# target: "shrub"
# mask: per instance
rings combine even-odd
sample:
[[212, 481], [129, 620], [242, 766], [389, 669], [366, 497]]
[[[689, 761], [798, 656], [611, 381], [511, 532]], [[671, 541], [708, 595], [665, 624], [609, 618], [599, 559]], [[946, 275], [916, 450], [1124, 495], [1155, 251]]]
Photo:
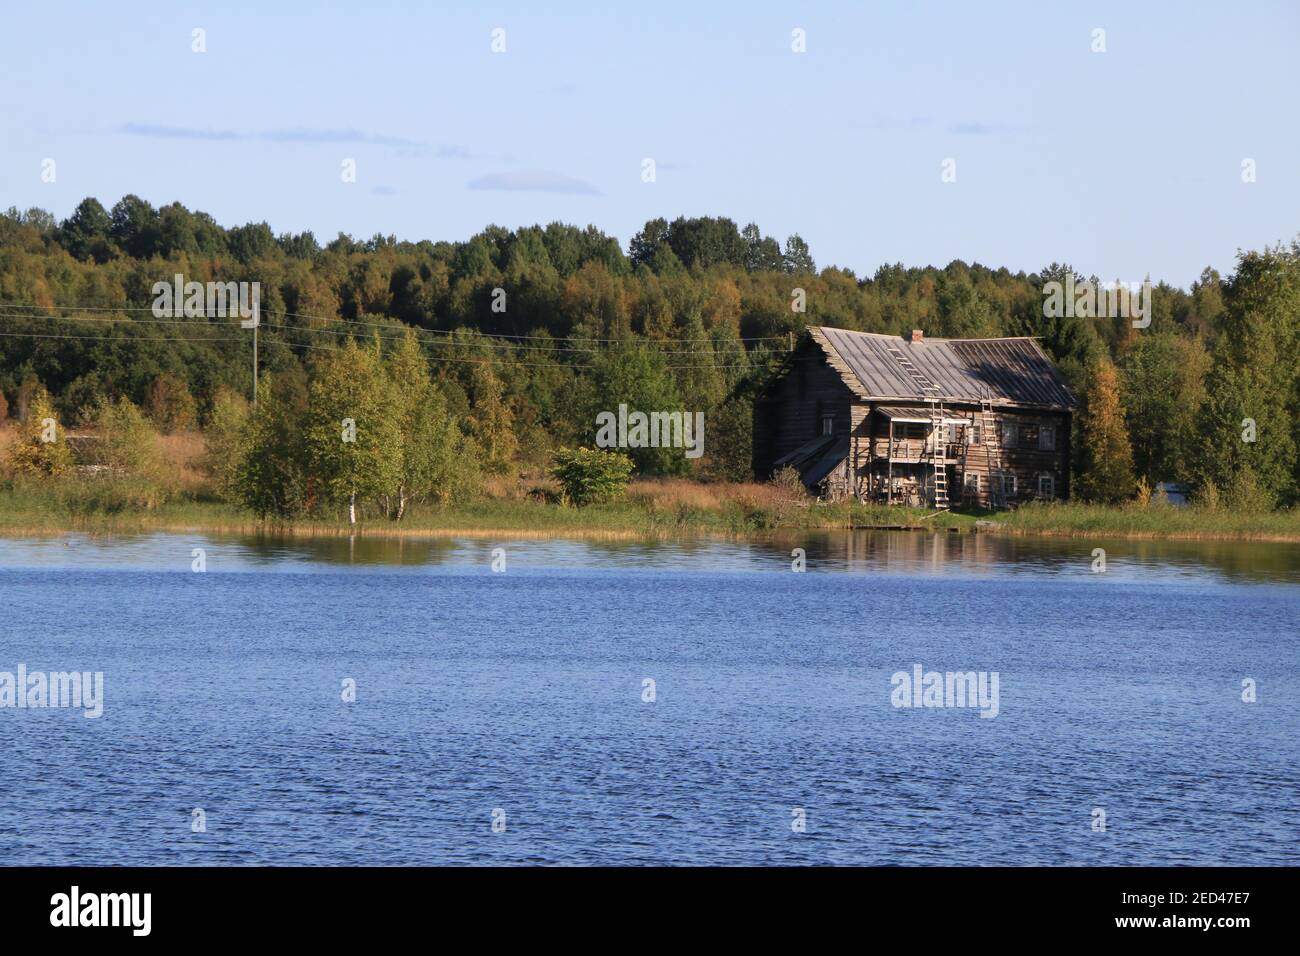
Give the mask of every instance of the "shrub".
[[29, 400], [28, 414], [20, 434], [11, 444], [8, 451], [8, 463], [16, 473], [49, 477], [56, 477], [71, 471], [73, 463], [63, 429], [58, 423], [50, 397], [42, 388], [32, 394]]
[[1217, 484], [1211, 479], [1206, 479], [1197, 491], [1194, 497], [1194, 505], [1201, 510], [1211, 513], [1218, 512], [1222, 506], [1222, 499]]
[[245, 451], [245, 429], [249, 415], [249, 406], [246, 400], [229, 388], [223, 386], [218, 389], [212, 403], [212, 409], [204, 436], [206, 449], [204, 468], [211, 480], [213, 493], [223, 501], [238, 502], [240, 497], [237, 481], [238, 470]]
[[1231, 510], [1245, 514], [1267, 513], [1276, 506], [1276, 496], [1260, 482], [1254, 470], [1248, 465], [1243, 465], [1233, 477], [1225, 496]]
[[775, 473], [769, 483], [774, 501], [773, 517], [777, 526], [787, 524], [799, 509], [808, 507], [809, 495], [798, 470], [787, 465]]
[[98, 441], [92, 445], [94, 464], [104, 467], [113, 475], [152, 478], [159, 476], [160, 466], [156, 433], [142, 412], [127, 399], [121, 398], [117, 402], [101, 401], [94, 414], [94, 426], [98, 434]]
[[585, 448], [567, 449], [561, 448], [553, 454], [553, 465], [549, 473], [560, 482], [565, 500], [579, 506], [611, 500], [618, 497], [624, 492], [634, 465], [627, 456], [617, 453]]
[[161, 433], [168, 434], [193, 428], [196, 418], [196, 404], [189, 390], [183, 381], [169, 371], [157, 376], [151, 386], [147, 402], [148, 414], [154, 425]]

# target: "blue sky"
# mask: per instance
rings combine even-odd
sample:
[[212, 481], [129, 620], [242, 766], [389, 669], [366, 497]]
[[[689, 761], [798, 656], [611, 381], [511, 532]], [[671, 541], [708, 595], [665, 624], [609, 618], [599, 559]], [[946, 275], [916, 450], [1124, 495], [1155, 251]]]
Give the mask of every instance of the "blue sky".
[[[1294, 58], [1300, 36], [1300, 3], [1093, 3], [656, 3], [41, 3], [9, 6], [0, 42], [0, 206], [41, 206], [64, 218], [88, 194], [110, 205], [127, 192], [208, 212], [226, 226], [265, 219], [276, 230], [461, 240], [490, 223], [513, 226], [556, 220], [596, 225], [624, 242], [652, 216], [725, 215], [779, 237], [800, 232], [818, 260], [869, 275], [884, 262], [943, 265], [954, 258], [1029, 271], [1062, 260], [1085, 272], [1132, 282], [1148, 275], [1186, 286], [1207, 266], [1230, 270], [1237, 250], [1293, 239], [1300, 230], [1300, 131], [1296, 124]], [[806, 30], [807, 53], [791, 52], [791, 30]], [[657, 182], [641, 182], [642, 159], [657, 161]], [[505, 28], [506, 53], [491, 52], [491, 30]], [[205, 29], [207, 53], [190, 51], [195, 27]], [[357, 182], [341, 182], [342, 161], [356, 160]], [[941, 163], [956, 159], [956, 183], [941, 182]], [[56, 182], [40, 181], [45, 158], [56, 160]], [[1091, 52], [1095, 28], [1105, 29], [1106, 53]], [[1241, 182], [1245, 158], [1256, 162], [1257, 182]]]

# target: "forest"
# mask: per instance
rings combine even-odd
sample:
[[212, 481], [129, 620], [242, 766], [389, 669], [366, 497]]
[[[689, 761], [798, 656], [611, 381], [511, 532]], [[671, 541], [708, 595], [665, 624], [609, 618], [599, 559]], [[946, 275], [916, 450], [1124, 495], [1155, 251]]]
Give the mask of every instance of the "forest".
[[[3, 480], [62, 473], [72, 460], [50, 462], [35, 442], [39, 422], [53, 416], [69, 435], [101, 435], [79, 455], [116, 474], [132, 470], [129, 448], [114, 458], [105, 431], [141, 435], [202, 434], [211, 494], [269, 518], [341, 513], [347, 508], [400, 521], [410, 502], [443, 502], [480, 493], [485, 481], [546, 472], [558, 452], [592, 446], [599, 411], [629, 407], [705, 413], [707, 452], [695, 461], [670, 448], [629, 449], [637, 475], [715, 482], [749, 481], [750, 399], [808, 324], [899, 334], [917, 327], [929, 337], [1036, 336], [1084, 402], [1076, 423], [1073, 487], [1084, 500], [1110, 504], [1147, 500], [1161, 481], [1187, 482], [1204, 507], [1257, 512], [1293, 506], [1300, 495], [1300, 371], [1300, 243], [1280, 243], [1238, 253], [1231, 275], [1207, 268], [1187, 290], [1153, 280], [1152, 321], [1139, 330], [1126, 318], [1047, 317], [1043, 285], [1065, 280], [1105, 282], [1053, 260], [1032, 274], [955, 260], [944, 267], [884, 265], [869, 276], [818, 263], [800, 235], [779, 239], [715, 216], [651, 220], [626, 245], [592, 225], [492, 226], [464, 241], [335, 238], [323, 244], [310, 233], [276, 234], [267, 222], [228, 227], [177, 202], [158, 208], [130, 194], [108, 208], [89, 197], [63, 222], [39, 208], [0, 214], [0, 423], [13, 434]], [[252, 408], [252, 334], [231, 317], [155, 316], [153, 286], [178, 274], [199, 281], [260, 283], [258, 403]], [[340, 419], [370, 422], [345, 461], [330, 457]]]

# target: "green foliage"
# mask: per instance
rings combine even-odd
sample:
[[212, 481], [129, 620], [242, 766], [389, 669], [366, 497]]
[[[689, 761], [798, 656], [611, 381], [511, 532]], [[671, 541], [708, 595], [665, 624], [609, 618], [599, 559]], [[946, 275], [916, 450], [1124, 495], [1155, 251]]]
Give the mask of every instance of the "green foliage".
[[578, 507], [612, 500], [622, 495], [632, 472], [633, 462], [626, 456], [618, 453], [586, 448], [570, 449], [561, 448], [554, 453], [550, 474], [560, 482], [565, 500]]
[[1136, 471], [1152, 486], [1163, 480], [1182, 480], [1188, 478], [1196, 449], [1196, 415], [1205, 398], [1205, 380], [1210, 358], [1197, 340], [1169, 334], [1155, 334], [1139, 338], [1128, 353], [1128, 362], [1122, 376], [1122, 398], [1126, 413], [1126, 424], [1131, 437]]
[[1200, 437], [1195, 472], [1200, 483], [1213, 481], [1229, 503], [1259, 508], [1263, 501], [1295, 502], [1300, 486], [1300, 463], [1295, 452], [1300, 441], [1300, 370], [1294, 358], [1300, 351], [1300, 246], [1270, 251], [1245, 253], [1239, 257], [1238, 271], [1225, 290], [1225, 308], [1218, 321], [1218, 336], [1207, 384], [1207, 397], [1200, 409], [1196, 427]]
[[[597, 229], [555, 223], [511, 229], [492, 226], [463, 241], [409, 242], [382, 235], [319, 242], [311, 233], [277, 236], [264, 221], [225, 228], [201, 211], [124, 196], [110, 208], [88, 197], [61, 224], [41, 209], [0, 212], [0, 292], [6, 301], [33, 304], [32, 317], [9, 316], [0, 343], [0, 387], [14, 416], [25, 422], [37, 379], [49, 386], [57, 418], [79, 425], [106, 400], [126, 399], [144, 408], [163, 432], [187, 427], [195, 406], [209, 414], [221, 388], [249, 394], [249, 334], [202, 317], [169, 326], [166, 337], [147, 318], [154, 284], [180, 273], [198, 281], [259, 281], [262, 291], [261, 363], [281, 381], [281, 407], [306, 414], [306, 398], [288, 384], [320, 377], [316, 367], [351, 335], [378, 331], [391, 351], [408, 328], [418, 330], [444, 411], [432, 397], [424, 424], [407, 415], [396, 428], [404, 445], [416, 430], [443, 435], [448, 421], [464, 439], [429, 440], [450, 453], [468, 488], [480, 471], [499, 475], [543, 463], [553, 447], [591, 443], [597, 410], [704, 411], [710, 429], [702, 475], [742, 477], [746, 398], [786, 349], [787, 335], [814, 323], [894, 335], [918, 327], [932, 336], [1034, 335], [1081, 397], [1094, 388], [1093, 370], [1108, 361], [1123, 369], [1120, 403], [1137, 479], [1213, 481], [1226, 502], [1268, 496], [1285, 506], [1300, 498], [1300, 276], [1297, 245], [1241, 254], [1231, 276], [1206, 269], [1188, 291], [1155, 285], [1152, 327], [1137, 331], [1126, 321], [1044, 316], [1043, 284], [1074, 274], [1059, 262], [1031, 275], [956, 261], [940, 267], [881, 266], [870, 277], [818, 264], [798, 234], [780, 243], [757, 226], [715, 217], [652, 218], [626, 247]], [[338, 484], [321, 476], [282, 497], [254, 495], [272, 510], [337, 504]], [[412, 489], [403, 451], [370, 506], [395, 516]], [[678, 449], [634, 449], [635, 467], [646, 475], [684, 475], [691, 466]], [[276, 424], [284, 445], [262, 463], [309, 477], [307, 460], [290, 461], [302, 420]], [[441, 478], [420, 481], [431, 503], [462, 493]], [[1090, 465], [1083, 431], [1073, 463], [1076, 481]], [[807, 312], [790, 309], [793, 286], [805, 289]], [[1256, 424], [1256, 442], [1240, 439], [1247, 417]], [[508, 309], [494, 309], [497, 288], [507, 293]]]
[[469, 430], [483, 452], [484, 466], [492, 472], [500, 474], [508, 471], [513, 460], [517, 446], [511, 409], [505, 398], [505, 387], [494, 371], [490, 362], [478, 359], [472, 366], [468, 395], [470, 403]]
[[155, 479], [160, 477], [160, 459], [157, 443], [157, 434], [147, 418], [135, 405], [124, 397], [114, 402], [103, 400], [93, 413], [94, 440], [90, 445], [89, 463], [102, 467], [111, 475]]
[[[620, 404], [626, 405], [628, 411], [654, 412], [695, 411], [683, 408], [674, 379], [668, 370], [665, 357], [658, 351], [634, 339], [599, 352], [592, 363], [590, 374], [584, 384], [584, 424], [579, 433], [583, 440], [595, 443], [597, 415], [605, 411], [617, 416]], [[655, 448], [640, 447], [627, 449], [638, 471], [644, 474], [664, 476], [685, 474], [690, 464], [682, 448], [663, 447]]]
[[1124, 410], [1121, 402], [1118, 372], [1109, 362], [1099, 365], [1094, 371], [1091, 387], [1087, 393], [1082, 423], [1083, 445], [1080, 451], [1085, 463], [1077, 483], [1079, 492], [1086, 500], [1114, 504], [1132, 498], [1136, 491], [1132, 460], [1132, 450], [1124, 424]]
[[743, 482], [751, 479], [752, 427], [753, 414], [750, 401], [743, 397], [734, 397], [722, 403], [713, 414], [706, 418], [706, 441], [700, 475], [715, 481]]
[[427, 360], [414, 334], [407, 332], [388, 360], [387, 372], [398, 400], [402, 455], [397, 487], [385, 497], [385, 512], [394, 520], [401, 520], [412, 503], [431, 502], [443, 506], [455, 496], [468, 495], [478, 488], [481, 451], [461, 433], [449, 411], [441, 391], [430, 377]]
[[149, 391], [147, 406], [149, 418], [163, 435], [191, 429], [195, 424], [197, 415], [196, 403], [185, 383], [172, 372], [164, 372], [155, 379]]
[[220, 387], [214, 397], [204, 436], [206, 448], [204, 467], [211, 481], [214, 494], [223, 501], [236, 502], [240, 500], [238, 477], [240, 465], [246, 453], [246, 433], [249, 417], [249, 406], [246, 400], [229, 388]]
[[355, 521], [357, 502], [390, 494], [400, 485], [403, 463], [402, 407], [397, 390], [385, 374], [377, 342], [363, 349], [350, 338], [340, 351], [327, 355], [320, 363], [309, 390], [309, 405], [304, 431], [306, 464], [323, 504], [347, 504], [349, 521]]
[[41, 388], [31, 398], [26, 421], [20, 433], [8, 448], [8, 465], [16, 474], [49, 477], [58, 477], [71, 471], [73, 462], [62, 428], [59, 424], [49, 395]]
[[311, 501], [311, 491], [304, 463], [306, 456], [299, 424], [306, 413], [305, 398], [290, 386], [291, 379], [272, 376], [265, 377], [260, 384], [259, 403], [250, 416], [240, 438], [243, 453], [235, 470], [234, 481], [240, 502], [260, 518], [291, 519], [305, 514]]

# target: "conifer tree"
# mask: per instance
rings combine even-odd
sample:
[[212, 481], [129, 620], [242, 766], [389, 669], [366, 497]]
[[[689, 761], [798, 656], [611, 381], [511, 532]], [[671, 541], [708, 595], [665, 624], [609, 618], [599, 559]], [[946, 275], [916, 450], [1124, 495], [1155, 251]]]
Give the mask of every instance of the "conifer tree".
[[1126, 428], [1117, 370], [1109, 361], [1102, 361], [1094, 368], [1091, 383], [1087, 392], [1082, 424], [1084, 466], [1078, 481], [1079, 492], [1085, 499], [1112, 504], [1131, 498], [1136, 490], [1131, 443]]

